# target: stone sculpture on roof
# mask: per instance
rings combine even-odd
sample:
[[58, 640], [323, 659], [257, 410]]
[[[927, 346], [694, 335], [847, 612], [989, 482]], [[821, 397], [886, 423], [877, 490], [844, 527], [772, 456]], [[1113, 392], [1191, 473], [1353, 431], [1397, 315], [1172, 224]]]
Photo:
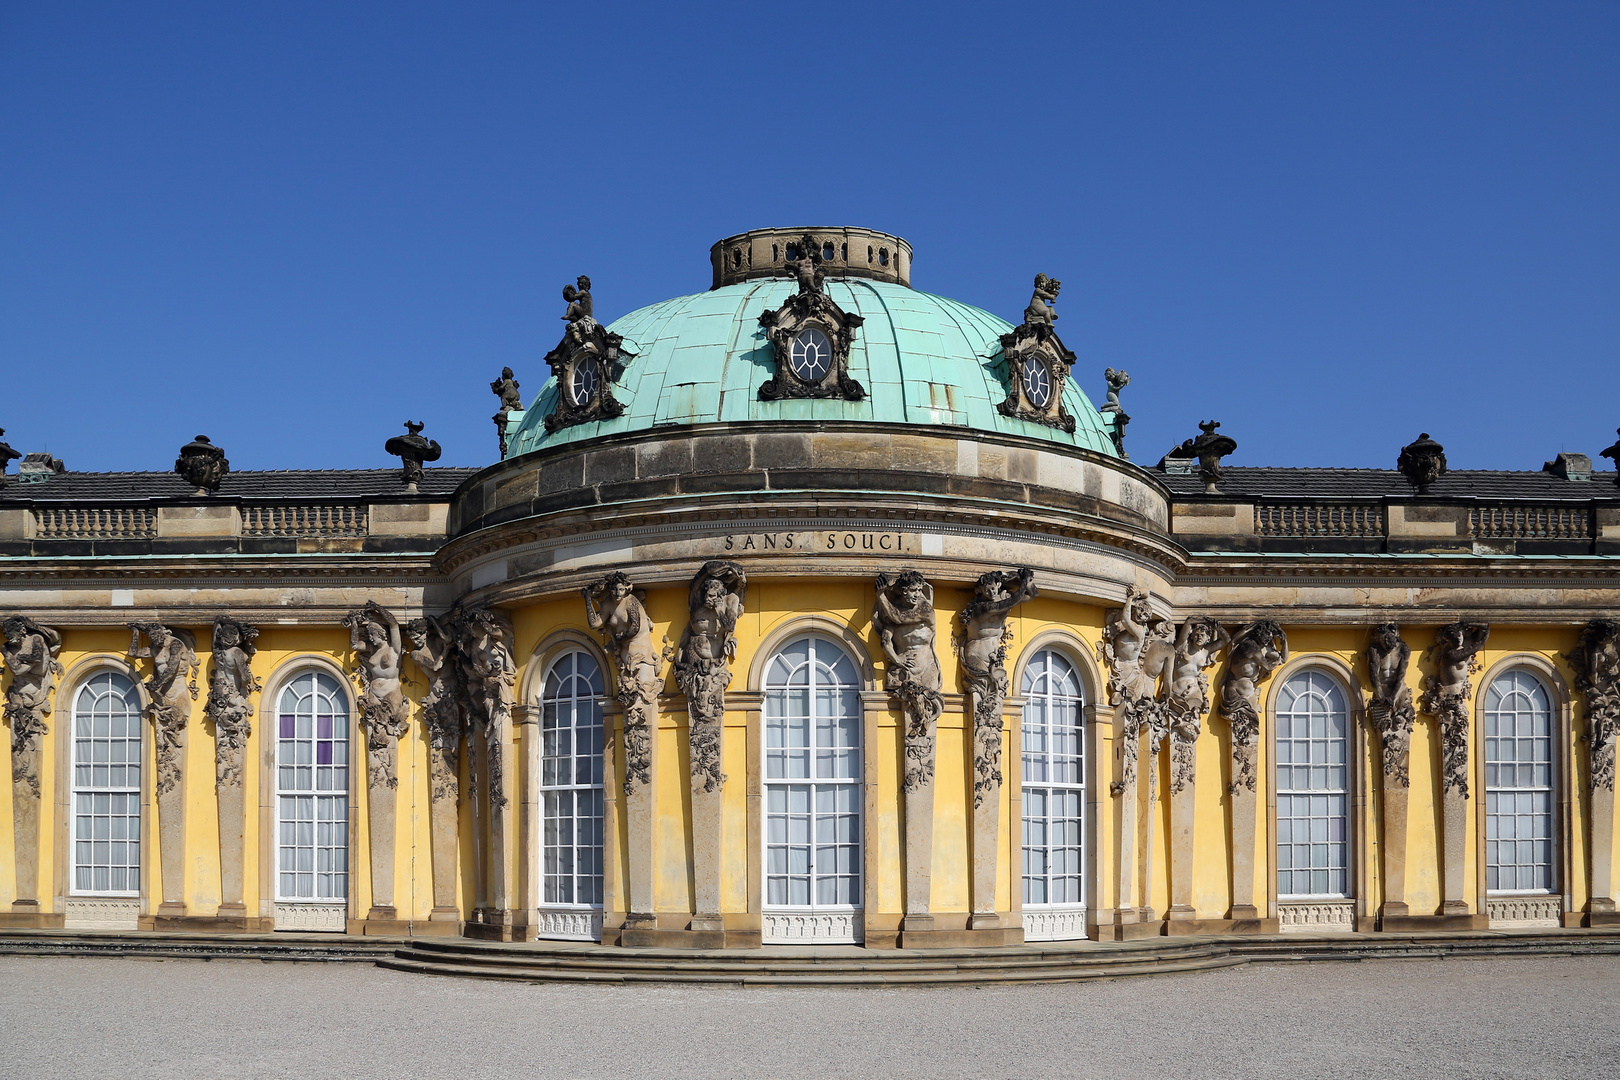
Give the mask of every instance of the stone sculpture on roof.
[[[5, 473], [9, 462], [23, 456], [0, 438], [0, 485], [5, 484]], [[0, 427], [0, 437], [4, 436], [6, 430]]]
[[1235, 452], [1238, 444], [1229, 436], [1217, 433], [1221, 425], [1218, 421], [1199, 422], [1200, 434], [1185, 441], [1170, 451], [1161, 462], [1161, 467], [1166, 467], [1171, 459], [1196, 459], [1199, 463], [1199, 474], [1205, 486], [1206, 493], [1217, 493], [1222, 476], [1220, 465], [1222, 458]]
[[1419, 494], [1426, 494], [1431, 486], [1448, 470], [1443, 446], [1431, 438], [1426, 431], [1415, 440], [1402, 449], [1397, 461], [1397, 468], [1416, 489]]
[[1105, 369], [1105, 380], [1108, 387], [1105, 404], [1097, 411], [1106, 419], [1111, 416], [1114, 421], [1109, 433], [1117, 454], [1124, 460], [1130, 460], [1124, 448], [1125, 430], [1131, 418], [1123, 409], [1120, 402], [1120, 392], [1131, 380], [1127, 372], [1109, 367]]
[[[1616, 465], [1615, 484], [1620, 485], [1620, 439], [1600, 452], [1600, 456], [1610, 458]], [[1617, 435], [1620, 435], [1620, 429], [1617, 429]]]
[[491, 418], [497, 429], [499, 444], [499, 452], [502, 459], [506, 456], [508, 444], [507, 435], [511, 412], [524, 412], [524, 408], [520, 392], [520, 384], [515, 380], [513, 370], [509, 367], [503, 367], [500, 376], [490, 384], [491, 391], [499, 398], [500, 403], [497, 413]]
[[622, 373], [621, 357], [623, 340], [621, 335], [609, 332], [594, 319], [589, 277], [581, 276], [577, 279], [578, 288], [565, 285], [563, 294], [568, 306], [563, 318], [568, 323], [561, 341], [544, 357], [556, 380], [557, 392], [552, 411], [545, 419], [546, 430], [552, 432], [579, 424], [613, 418], [623, 414], [624, 406], [613, 396], [612, 385]]
[[1051, 306], [1056, 300], [1061, 283], [1042, 274], [1036, 274], [1033, 298], [1024, 313], [1024, 322], [999, 338], [1006, 365], [1007, 396], [997, 407], [1003, 415], [1070, 432], [1075, 431], [1075, 419], [1063, 405], [1063, 394], [1076, 358], [1056, 334], [1054, 324], [1058, 316]]
[[197, 435], [195, 440], [182, 447], [174, 467], [175, 472], [196, 489], [195, 495], [206, 496], [217, 492], [225, 475], [229, 474], [230, 466], [222, 448], [214, 445], [206, 435]]
[[424, 427], [424, 423], [405, 421], [407, 435], [391, 437], [385, 444], [385, 452], [402, 458], [402, 478], [407, 493], [416, 494], [420, 480], [424, 477], [423, 463], [437, 461], [441, 455], [441, 448], [437, 441], [423, 437], [420, 433]]
[[850, 348], [864, 320], [860, 315], [844, 311], [824, 290], [825, 275], [822, 266], [821, 245], [808, 234], [798, 243], [797, 258], [788, 261], [785, 268], [796, 278], [798, 289], [779, 309], [763, 311], [758, 321], [771, 345], [776, 373], [758, 388], [758, 399], [831, 398], [859, 401], [866, 397], [865, 387], [848, 373]]

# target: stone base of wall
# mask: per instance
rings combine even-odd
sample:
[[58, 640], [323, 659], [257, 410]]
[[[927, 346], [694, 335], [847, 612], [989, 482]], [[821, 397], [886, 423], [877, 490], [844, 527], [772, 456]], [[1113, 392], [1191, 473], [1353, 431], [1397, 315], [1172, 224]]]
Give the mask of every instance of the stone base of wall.
[[1279, 931], [1286, 933], [1355, 932], [1356, 926], [1354, 901], [1322, 901], [1315, 902], [1279, 903], [1277, 907]]
[[1490, 929], [1522, 929], [1560, 927], [1562, 923], [1563, 906], [1561, 895], [1487, 898], [1486, 905]]

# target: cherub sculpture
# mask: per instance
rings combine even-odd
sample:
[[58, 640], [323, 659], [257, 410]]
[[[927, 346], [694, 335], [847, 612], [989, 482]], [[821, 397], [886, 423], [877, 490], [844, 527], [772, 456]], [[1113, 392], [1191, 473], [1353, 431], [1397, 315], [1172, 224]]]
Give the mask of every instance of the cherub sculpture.
[[1001, 787], [1002, 711], [1010, 683], [1004, 665], [1008, 637], [1007, 618], [1013, 607], [1038, 595], [1031, 568], [987, 572], [977, 579], [974, 600], [960, 613], [961, 635], [959, 650], [966, 688], [973, 697], [974, 719], [974, 804], [980, 806], [987, 794]]
[[732, 676], [727, 661], [736, 653], [735, 626], [744, 609], [747, 576], [738, 564], [721, 560], [706, 562], [692, 580], [689, 598], [689, 620], [674, 655], [673, 669], [676, 681], [688, 698], [690, 765], [694, 787], [701, 781], [706, 792], [719, 790], [727, 777], [721, 770], [721, 739], [725, 708], [725, 693]]
[[576, 280], [576, 286], [564, 286], [562, 292], [563, 297], [568, 305], [563, 319], [571, 324], [586, 322], [594, 322], [593, 303], [591, 292], [591, 279], [587, 276], [581, 275]]
[[905, 765], [903, 791], [910, 792], [932, 782], [934, 769], [934, 744], [936, 723], [943, 710], [942, 677], [935, 650], [936, 625], [932, 588], [915, 569], [896, 574], [878, 573], [873, 623], [886, 659], [885, 688], [901, 705], [905, 719]]
[[786, 263], [786, 269], [796, 277], [799, 295], [822, 295], [825, 275], [822, 269], [820, 249], [814, 238], [807, 234], [799, 241], [797, 258]]
[[1025, 325], [1035, 326], [1042, 325], [1051, 327], [1059, 317], [1052, 307], [1055, 303], [1061, 288], [1061, 282], [1042, 273], [1035, 275], [1032, 300], [1023, 313]]

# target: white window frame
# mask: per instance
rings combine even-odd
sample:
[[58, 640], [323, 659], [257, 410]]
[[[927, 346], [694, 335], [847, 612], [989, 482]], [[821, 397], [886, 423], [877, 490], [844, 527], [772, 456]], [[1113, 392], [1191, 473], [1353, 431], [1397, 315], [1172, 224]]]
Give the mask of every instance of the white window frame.
[[[538, 935], [549, 939], [600, 940], [605, 854], [604, 726], [605, 680], [600, 661], [586, 649], [573, 646], [551, 660], [541, 683], [538, 729], [540, 742], [537, 784], [540, 822]], [[552, 721], [566, 709], [570, 719], [567, 779], [548, 783], [548, 772], [563, 756], [553, 753], [551, 734], [560, 728]], [[574, 900], [548, 900], [548, 891], [564, 877], [547, 866], [551, 852], [569, 849], [574, 870], [566, 876]], [[549, 832], [556, 817], [551, 804], [566, 796], [574, 808], [568, 818], [573, 836], [567, 845], [549, 843]], [[579, 844], [579, 801], [594, 796], [595, 845]], [[595, 863], [595, 874], [580, 874], [580, 850], [590, 851]], [[578, 741], [581, 734], [592, 737], [593, 747], [581, 756]], [[588, 759], [588, 782], [578, 783], [580, 758]], [[596, 899], [579, 901], [582, 884]], [[589, 718], [594, 713], [594, 734]], [[581, 711], [587, 722], [581, 727]]]
[[[273, 892], [277, 908], [347, 908], [353, 887], [354, 855], [350, 841], [350, 794], [355, 767], [364, 768], [364, 761], [356, 761], [357, 742], [347, 685], [323, 669], [310, 667], [293, 672], [277, 689], [272, 715], [273, 728], [266, 736], [274, 742], [272, 754]], [[310, 798], [313, 814], [311, 844], [294, 843], [290, 849], [311, 851], [311, 870], [304, 871], [295, 867], [290, 873], [311, 875], [313, 896], [289, 895], [284, 889], [283, 857], [289, 846], [283, 840], [283, 826], [290, 823], [285, 818], [286, 799]], [[287, 697], [296, 693], [305, 699], [317, 692], [334, 702], [332, 737], [324, 741], [333, 744], [333, 762], [318, 762], [319, 709], [306, 712], [312, 722], [308, 739], [298, 736], [297, 716], [302, 715], [294, 710], [293, 739], [283, 739]], [[319, 851], [343, 851], [342, 895], [319, 896], [320, 877], [336, 877], [336, 872], [319, 870]], [[311, 787], [284, 786], [288, 770], [306, 767], [310, 769]], [[283, 759], [289, 744], [310, 746], [310, 762]], [[316, 928], [296, 913], [283, 920], [278, 909], [278, 928]], [[342, 845], [319, 843], [320, 824], [336, 826]], [[320, 808], [322, 801], [342, 807], [342, 820], [321, 821]], [[320, 787], [320, 770], [326, 769], [325, 777], [335, 780], [340, 766], [342, 784]], [[310, 679], [310, 692], [301, 694], [298, 687]], [[342, 763], [336, 760], [342, 747]]]
[[[1291, 673], [1279, 686], [1272, 707], [1272, 777], [1275, 806], [1272, 846], [1279, 904], [1348, 901], [1355, 899], [1354, 798], [1354, 763], [1355, 747], [1350, 694], [1342, 679], [1320, 667], [1303, 667]], [[1331, 876], [1336, 869], [1343, 874], [1343, 890], [1291, 892], [1283, 888], [1285, 878], [1291, 885], [1297, 873], [1313, 874], [1319, 870]], [[1299, 797], [1327, 802], [1337, 797], [1342, 802], [1339, 814], [1317, 813], [1314, 804], [1304, 816], [1284, 812], [1285, 800]], [[1316, 699], [1325, 699], [1323, 734], [1319, 739], [1310, 725], [1314, 713], [1293, 706]], [[1282, 866], [1283, 847], [1310, 847], [1311, 863], [1306, 867]], [[1316, 867], [1314, 847], [1321, 846], [1330, 850], [1337, 843], [1344, 851], [1342, 868], [1331, 863]], [[1283, 768], [1289, 769], [1288, 783], [1303, 774], [1309, 787], [1284, 786]], [[1307, 833], [1303, 841], [1293, 840], [1294, 824], [1305, 821]], [[1293, 721], [1302, 715], [1306, 721], [1306, 734], [1295, 736]], [[1309, 830], [1311, 821], [1324, 821], [1323, 837], [1319, 839]], [[1327, 719], [1338, 716], [1339, 736], [1329, 736]], [[1283, 696], [1298, 684], [1304, 684], [1285, 709]], [[1332, 785], [1332, 769], [1343, 769], [1343, 783]], [[1333, 841], [1332, 821], [1340, 822], [1341, 840]], [[1321, 761], [1316, 760], [1314, 746], [1322, 744]], [[1333, 745], [1340, 746], [1340, 760], [1334, 761]], [[1303, 748], [1305, 761], [1295, 760]], [[1320, 770], [1323, 786], [1315, 784]]]
[[[1483, 847], [1481, 861], [1487, 896], [1551, 896], [1560, 894], [1558, 799], [1558, 727], [1553, 692], [1547, 681], [1525, 667], [1513, 667], [1497, 673], [1485, 687], [1481, 706], [1480, 751], [1480, 772], [1483, 795], [1481, 836]], [[1490, 882], [1493, 869], [1499, 872], [1503, 864], [1492, 860], [1493, 846], [1501, 842], [1490, 833], [1503, 816], [1517, 818], [1532, 816], [1545, 819], [1547, 860], [1526, 864], [1515, 861], [1511, 866], [1545, 866], [1546, 887], [1520, 888], [1491, 888]], [[1492, 811], [1493, 796], [1545, 796], [1545, 810], [1528, 815], [1515, 813], [1504, 815]], [[1516, 757], [1510, 762], [1492, 755], [1501, 753], [1500, 741], [1506, 738], [1520, 744], [1531, 741], [1546, 742], [1546, 759], [1526, 762]], [[1545, 723], [1545, 733], [1526, 736], [1493, 734], [1491, 729], [1505, 717], [1516, 719], [1528, 715]], [[1525, 786], [1491, 783], [1500, 779], [1503, 764], [1514, 769], [1516, 782], [1525, 766], [1545, 765], [1546, 783]], [[1540, 695], [1541, 713], [1493, 708], [1493, 699], [1499, 704], [1514, 695], [1525, 695], [1524, 681]], [[1508, 691], [1498, 690], [1506, 684], [1512, 684]], [[1544, 838], [1530, 837], [1531, 844]]]
[[[1085, 691], [1079, 665], [1063, 651], [1046, 645], [1034, 653], [1024, 667], [1021, 682], [1022, 709], [1019, 760], [1023, 809], [1020, 824], [1019, 884], [1026, 940], [1059, 940], [1085, 937], [1085, 914], [1089, 906], [1089, 751], [1085, 718]], [[1047, 898], [1053, 895], [1055, 881], [1073, 882], [1079, 898], [1040, 902], [1030, 901], [1032, 883], [1038, 879], [1043, 884]], [[1074, 872], [1054, 871], [1053, 851], [1066, 852], [1074, 861]], [[1059, 753], [1053, 737], [1064, 733], [1073, 738], [1074, 754]], [[1073, 802], [1078, 811], [1072, 814], [1052, 812], [1054, 796]], [[1074, 843], [1053, 843], [1055, 827], [1072, 832]], [[1037, 851], [1045, 856], [1039, 874], [1032, 873], [1031, 861]], [[1057, 779], [1060, 762], [1069, 765], [1068, 779]], [[1041, 828], [1040, 844], [1031, 845], [1033, 827]], [[1031, 811], [1038, 803], [1046, 808], [1038, 818]], [[1053, 723], [1062, 714], [1072, 719], [1072, 723]]]
[[[70, 785], [69, 896], [139, 898], [143, 865], [142, 836], [143, 817], [142, 788], [145, 749], [144, 728], [140, 698], [134, 679], [113, 669], [104, 668], [89, 675], [75, 688], [72, 699], [69, 774]], [[134, 874], [134, 887], [123, 889], [84, 887], [79, 886], [79, 869], [90, 869], [93, 878], [97, 862], [94, 858], [87, 866], [80, 861], [81, 844], [116, 843], [134, 845], [134, 863], [122, 862], [119, 867]], [[99, 702], [114, 692], [117, 682], [124, 685], [118, 693], [126, 707], [121, 716], [134, 724], [134, 737], [112, 738], [110, 731], [113, 710], [108, 710], [109, 735], [95, 735], [96, 709], [87, 716], [81, 711], [86, 693], [95, 694]], [[109, 814], [81, 814], [80, 797], [106, 796], [109, 801]], [[100, 764], [110, 773], [115, 766], [122, 769], [123, 784], [95, 783], [94, 770]], [[86, 820], [107, 819], [109, 836], [96, 838], [93, 824], [90, 837], [81, 834]], [[134, 813], [110, 814], [110, 804], [113, 798], [133, 807]], [[122, 819], [126, 837], [112, 839], [113, 824]], [[106, 746], [105, 762], [95, 762], [96, 745]], [[80, 767], [91, 770], [88, 782], [80, 782]], [[80, 754], [88, 747], [92, 760], [81, 763]], [[110, 760], [115, 750], [122, 752], [120, 762]], [[133, 762], [128, 756], [131, 741], [134, 749]], [[133, 769], [134, 783], [129, 783], [129, 770]], [[97, 684], [105, 684], [105, 691], [96, 691]]]
[[[860, 698], [860, 668], [848, 649], [823, 632], [806, 631], [780, 643], [766, 660], [763, 672], [761, 771], [764, 850], [760, 861], [763, 937], [766, 943], [852, 944], [863, 939], [862, 913], [865, 882], [864, 791], [865, 718]], [[808, 746], [773, 746], [773, 718], [782, 716], [793, 672], [783, 681], [775, 676], [789, 650], [807, 641], [808, 689], [809, 693]], [[772, 873], [772, 849], [790, 850], [795, 847], [808, 847], [808, 904], [770, 902], [772, 880], [805, 877], [797, 873]], [[772, 810], [773, 792], [789, 793], [796, 788], [808, 788], [806, 844], [772, 842], [772, 822], [793, 812]], [[854, 745], [822, 744], [818, 692], [824, 690], [843, 703], [853, 702], [850, 716], [828, 715], [828, 719], [853, 721]], [[850, 903], [820, 903], [816, 899], [820, 882], [842, 877], [855, 901]], [[828, 849], [853, 851], [850, 873], [826, 873], [817, 858]], [[772, 776], [773, 766], [780, 772], [790, 750], [805, 750], [808, 777]], [[823, 821], [846, 824], [854, 840], [818, 843], [818, 828]], [[817, 776], [817, 762], [827, 753], [850, 774], [843, 776]], [[816, 802], [824, 791], [847, 800], [848, 809], [819, 810]], [[821, 681], [841, 663], [848, 672], [848, 681]]]

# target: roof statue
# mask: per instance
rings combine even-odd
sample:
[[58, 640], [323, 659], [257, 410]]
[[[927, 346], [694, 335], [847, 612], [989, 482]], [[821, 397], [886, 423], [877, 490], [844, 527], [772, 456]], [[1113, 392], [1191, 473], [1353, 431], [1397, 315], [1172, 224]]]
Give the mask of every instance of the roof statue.
[[1039, 325], [1051, 327], [1059, 317], [1051, 307], [1056, 302], [1061, 286], [1061, 282], [1039, 272], [1034, 279], [1032, 299], [1024, 312], [1024, 324], [1032, 326]]
[[568, 306], [562, 319], [572, 324], [587, 320], [594, 321], [592, 296], [590, 291], [592, 282], [588, 276], [581, 275], [576, 278], [576, 286], [563, 286], [562, 294]]
[[194, 494], [201, 496], [217, 493], [224, 477], [231, 470], [222, 448], [213, 445], [207, 435], [197, 435], [195, 440], [183, 446], [173, 470], [196, 489]]
[[1419, 494], [1426, 494], [1432, 484], [1448, 470], [1443, 446], [1431, 439], [1428, 433], [1424, 432], [1413, 442], [1403, 448], [1397, 460], [1397, 468], [1416, 489]]
[[1076, 426], [1075, 418], [1065, 407], [1063, 397], [1076, 356], [1064, 346], [1053, 325], [1058, 316], [1050, 306], [1056, 299], [1062, 283], [1042, 273], [1036, 275], [1032, 300], [1025, 310], [1023, 323], [1000, 336], [1001, 352], [1006, 362], [1006, 398], [997, 406], [1002, 415], [1072, 433]]
[[[0, 439], [0, 484], [4, 483], [4, 476], [6, 468], [10, 461], [23, 456], [8, 444]], [[6, 430], [0, 427], [0, 437], [4, 436]]]
[[500, 403], [498, 411], [492, 418], [498, 433], [500, 455], [504, 458], [507, 447], [509, 416], [512, 412], [523, 412], [523, 404], [519, 388], [520, 384], [515, 380], [513, 370], [509, 367], [503, 367], [500, 376], [490, 384], [491, 391], [499, 397]]
[[402, 477], [407, 493], [416, 494], [418, 485], [424, 474], [423, 463], [437, 461], [441, 455], [441, 446], [434, 440], [423, 437], [420, 433], [425, 425], [419, 422], [405, 421], [407, 435], [391, 437], [385, 444], [385, 452], [402, 458]]
[[[1609, 458], [1616, 463], [1615, 483], [1620, 486], [1620, 439], [1616, 443], [1605, 449], [1600, 452], [1600, 456]], [[1617, 435], [1620, 435], [1620, 429], [1617, 429]]]
[[1199, 422], [1200, 435], [1188, 439], [1170, 451], [1161, 462], [1161, 468], [1171, 459], [1196, 459], [1199, 463], [1199, 474], [1205, 485], [1206, 493], [1216, 493], [1222, 477], [1220, 466], [1221, 459], [1234, 453], [1237, 448], [1237, 442], [1229, 436], [1216, 434], [1221, 424], [1217, 421]]
[[778, 308], [764, 310], [757, 319], [771, 345], [775, 375], [757, 388], [757, 399], [763, 401], [810, 398], [840, 398], [847, 401], [863, 401], [868, 394], [864, 385], [849, 374], [851, 348], [864, 318], [843, 308], [824, 291], [825, 276], [820, 244], [807, 233], [797, 243], [797, 258], [789, 260], [784, 267], [796, 280], [797, 292]]
[[1105, 404], [1097, 410], [1106, 419], [1112, 416], [1114, 429], [1110, 432], [1117, 454], [1127, 461], [1129, 457], [1124, 448], [1125, 429], [1131, 418], [1123, 409], [1120, 402], [1120, 392], [1130, 381], [1130, 375], [1123, 369], [1105, 368], [1105, 380], [1108, 387]]
[[[582, 275], [576, 279], [576, 286], [564, 286], [563, 294], [568, 306], [563, 318], [568, 324], [561, 341], [544, 358], [555, 376], [557, 390], [552, 409], [543, 419], [547, 433], [578, 425], [621, 416], [625, 408], [614, 396], [612, 386], [622, 373], [621, 351], [622, 337], [605, 329], [594, 317], [590, 278]], [[507, 446], [503, 436], [502, 455], [506, 454]]]

